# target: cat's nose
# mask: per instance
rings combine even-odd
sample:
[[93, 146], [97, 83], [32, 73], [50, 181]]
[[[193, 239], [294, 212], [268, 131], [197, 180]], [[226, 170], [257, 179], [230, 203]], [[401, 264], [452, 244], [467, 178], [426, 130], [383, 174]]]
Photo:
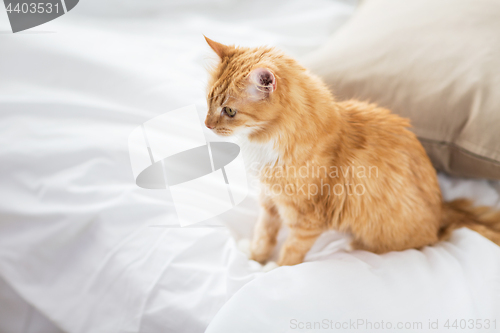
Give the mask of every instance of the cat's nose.
[[215, 128], [215, 125], [214, 125], [207, 121], [205, 121], [205, 124], [207, 128], [211, 129]]

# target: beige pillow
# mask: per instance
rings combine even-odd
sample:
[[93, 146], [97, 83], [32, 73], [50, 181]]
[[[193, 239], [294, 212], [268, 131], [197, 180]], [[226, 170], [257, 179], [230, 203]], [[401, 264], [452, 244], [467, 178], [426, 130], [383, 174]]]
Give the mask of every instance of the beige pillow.
[[420, 139], [436, 168], [456, 175], [500, 179], [500, 0], [366, 0], [360, 6], [352, 19], [319, 50], [307, 58], [304, 65], [323, 78], [331, 87], [335, 95], [342, 99], [353, 98], [370, 101], [389, 108], [395, 113], [411, 119], [413, 130]]

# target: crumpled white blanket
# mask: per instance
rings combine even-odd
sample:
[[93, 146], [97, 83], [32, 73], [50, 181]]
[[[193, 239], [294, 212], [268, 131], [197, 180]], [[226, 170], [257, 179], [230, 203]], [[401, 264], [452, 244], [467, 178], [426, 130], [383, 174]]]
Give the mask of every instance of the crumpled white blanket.
[[[202, 119], [205, 106], [206, 67], [212, 54], [202, 34], [221, 42], [249, 46], [276, 45], [295, 56], [301, 56], [319, 47], [352, 13], [355, 1], [241, 1], [231, 0], [167, 2], [163, 1], [83, 0], [67, 15], [39, 27], [13, 35], [10, 31], [6, 12], [0, 12], [0, 332], [56, 332], [58, 328], [66, 332], [202, 332], [227, 299], [246, 283], [260, 274], [260, 266], [248, 262], [237, 249], [228, 229], [175, 228], [151, 227], [160, 224], [178, 224], [166, 192], [141, 189], [134, 184], [127, 147], [129, 133], [144, 122], [158, 115], [188, 105], [197, 104]], [[250, 197], [246, 208], [228, 215], [243, 230], [255, 220], [256, 206]]]

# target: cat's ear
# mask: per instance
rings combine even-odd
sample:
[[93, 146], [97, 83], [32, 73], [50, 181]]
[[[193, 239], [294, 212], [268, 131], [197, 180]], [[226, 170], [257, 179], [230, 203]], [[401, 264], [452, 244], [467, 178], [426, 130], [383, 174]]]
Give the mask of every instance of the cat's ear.
[[214, 41], [205, 36], [204, 36], [208, 44], [217, 55], [221, 58], [223, 58], [223, 56], [227, 55], [228, 51], [229, 51], [230, 47], [220, 43]]
[[253, 100], [261, 100], [266, 98], [277, 89], [277, 84], [275, 76], [272, 71], [266, 68], [255, 68], [249, 75], [249, 81], [248, 92]]

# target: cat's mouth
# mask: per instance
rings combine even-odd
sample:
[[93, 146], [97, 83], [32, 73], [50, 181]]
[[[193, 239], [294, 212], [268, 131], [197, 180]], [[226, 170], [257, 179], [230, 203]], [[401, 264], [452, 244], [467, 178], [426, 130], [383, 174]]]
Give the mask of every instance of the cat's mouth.
[[217, 128], [214, 130], [217, 135], [224, 136], [231, 136], [233, 133], [233, 131], [229, 129], [225, 128]]

